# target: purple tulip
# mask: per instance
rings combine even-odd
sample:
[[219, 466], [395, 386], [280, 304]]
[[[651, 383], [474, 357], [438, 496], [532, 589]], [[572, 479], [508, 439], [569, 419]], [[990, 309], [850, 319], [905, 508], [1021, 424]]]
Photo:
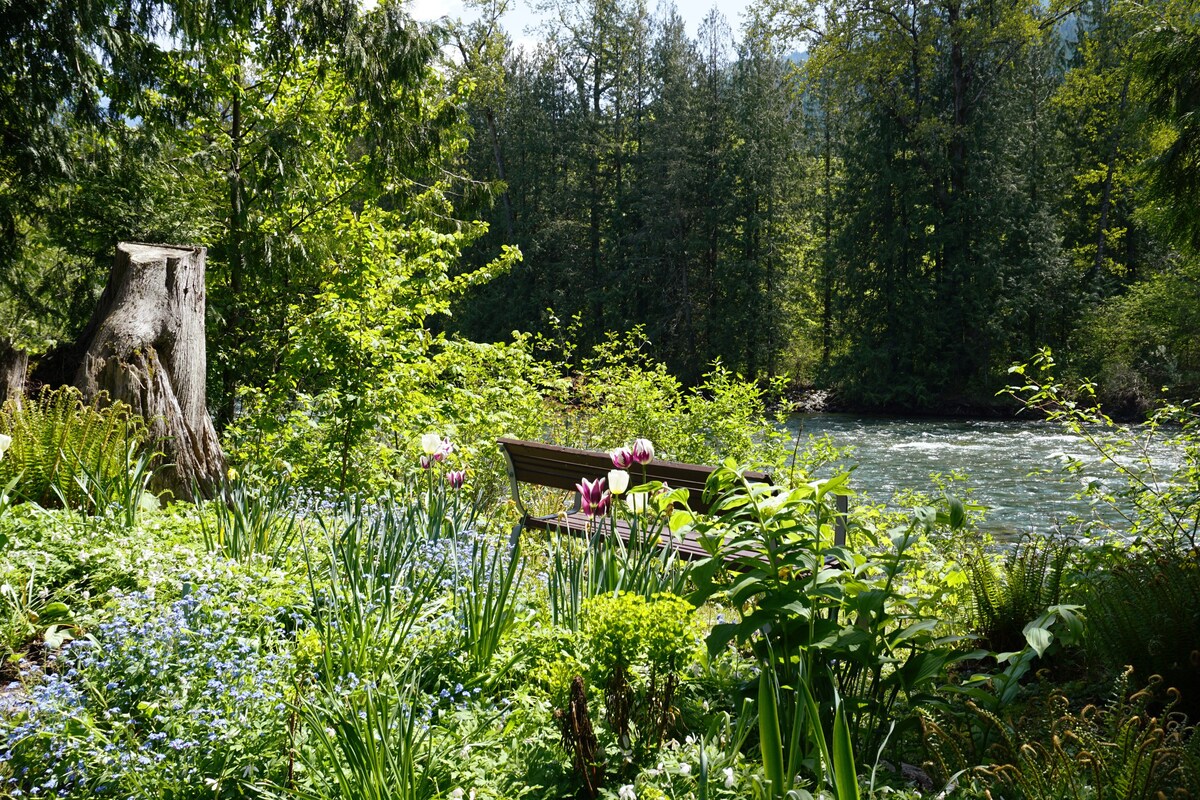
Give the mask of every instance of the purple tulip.
[[446, 473], [446, 481], [450, 488], [457, 490], [461, 489], [463, 487], [465, 480], [465, 472], [462, 470], [451, 470]]
[[627, 470], [634, 462], [633, 452], [627, 447], [620, 447], [609, 452], [614, 467], [618, 469]]
[[655, 452], [653, 444], [648, 439], [640, 438], [633, 443], [632, 450], [632, 457], [635, 462], [641, 465], [646, 465], [653, 459]]
[[427, 470], [431, 468], [433, 463], [430, 456], [422, 454], [420, 458], [420, 464], [421, 468]]
[[433, 460], [439, 463], [443, 462], [449, 454], [453, 452], [454, 448], [450, 440], [446, 437], [433, 454]]
[[611, 494], [607, 491], [606, 479], [602, 477], [592, 481], [584, 479], [576, 485], [581, 501], [581, 509], [587, 514], [594, 517], [604, 514], [607, 509]]

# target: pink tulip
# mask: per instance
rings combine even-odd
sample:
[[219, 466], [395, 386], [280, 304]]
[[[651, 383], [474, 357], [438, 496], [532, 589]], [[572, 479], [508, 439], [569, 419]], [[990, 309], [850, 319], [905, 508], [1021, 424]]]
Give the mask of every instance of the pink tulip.
[[422, 454], [420, 458], [420, 464], [421, 468], [427, 470], [431, 468], [433, 463], [430, 456]]
[[632, 450], [632, 457], [635, 462], [641, 465], [646, 465], [653, 459], [655, 452], [653, 444], [648, 439], [640, 438], [633, 443]]
[[627, 470], [634, 462], [633, 452], [627, 447], [620, 447], [609, 452], [614, 467], [618, 469]]
[[450, 440], [446, 437], [442, 442], [432, 456], [435, 461], [440, 463], [444, 461], [447, 456], [452, 452], [454, 448]]
[[462, 488], [465, 482], [465, 472], [462, 470], [452, 470], [446, 473], [446, 482], [453, 490], [458, 490]]
[[605, 478], [599, 478], [594, 481], [584, 479], [576, 485], [581, 501], [581, 509], [587, 514], [594, 517], [604, 514], [607, 509], [611, 494], [607, 491]]

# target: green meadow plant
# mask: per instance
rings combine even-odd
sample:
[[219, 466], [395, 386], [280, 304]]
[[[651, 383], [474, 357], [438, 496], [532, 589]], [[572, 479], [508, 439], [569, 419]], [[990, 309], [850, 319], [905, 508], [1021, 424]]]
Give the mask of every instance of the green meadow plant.
[[456, 577], [452, 601], [455, 615], [461, 631], [463, 649], [466, 655], [468, 676], [475, 679], [484, 677], [504, 639], [520, 618], [519, 596], [525, 568], [519, 541], [510, 551], [504, 544], [492, 541], [486, 536], [472, 531], [455, 538], [456, 555], [453, 564], [461, 564], [464, 559], [457, 557], [458, 548], [462, 548], [469, 566], [468, 575]]
[[984, 646], [1000, 652], [1018, 650], [1025, 645], [1024, 627], [1048, 608], [1059, 603], [1062, 595], [1062, 579], [1072, 550], [1066, 540], [1026, 535], [1016, 542], [1001, 559], [978, 547], [965, 553], [962, 559], [973, 598], [974, 627]]
[[429, 524], [420, 505], [390, 496], [370, 507], [358, 499], [336, 516], [320, 519], [318, 540], [324, 543], [322, 550], [303, 536], [312, 602], [312, 623], [323, 645], [319, 669], [330, 681], [340, 676], [386, 674], [403, 654], [409, 636], [422, 618], [438, 615], [447, 603], [445, 593], [454, 575], [444, 546], [426, 537]]
[[1006, 731], [1004, 759], [992, 771], [998, 789], [1011, 791], [1028, 800], [1128, 800], [1171, 796], [1191, 797], [1200, 787], [1195, 758], [1196, 728], [1174, 710], [1175, 698], [1169, 697], [1161, 709], [1161, 682], [1152, 680], [1146, 689], [1130, 692], [1130, 669], [1120, 676], [1108, 701], [1073, 712], [1066, 697], [1057, 693], [1050, 698], [1050, 730], [1033, 741], [1023, 741], [1015, 734]]
[[1131, 665], [1140, 683], [1160, 674], [1166, 685], [1180, 690], [1179, 709], [1200, 720], [1200, 685], [1197, 681], [1197, 671], [1200, 666], [1200, 562], [1192, 556], [1169, 557], [1147, 555], [1136, 555], [1093, 574], [1079, 592], [1079, 599], [1087, 608], [1086, 648], [1093, 661], [1117, 672]]
[[49, 595], [44, 586], [39, 586], [39, 571], [35, 565], [29, 571], [27, 580], [22, 584], [15, 585], [8, 582], [0, 584], [0, 611], [4, 617], [0, 625], [5, 642], [18, 646], [30, 643], [44, 644], [53, 650], [75, 637], [76, 630], [71, 609], [68, 604]]
[[313, 785], [311, 792], [312, 797], [344, 800], [426, 800], [436, 795], [437, 778], [445, 769], [445, 753], [438, 752], [431, 719], [420, 710], [419, 678], [399, 671], [380, 683], [372, 679], [322, 686], [303, 700], [301, 714], [312, 739], [302, 751]]
[[14, 490], [17, 484], [20, 480], [20, 474], [10, 479], [8, 483], [4, 485], [0, 485], [0, 515], [3, 515], [7, 509], [11, 506], [14, 498]]
[[231, 479], [223, 485], [216, 499], [207, 505], [213, 514], [200, 516], [204, 541], [209, 552], [220, 553], [236, 561], [244, 563], [254, 557], [265, 557], [273, 567], [284, 561], [297, 533], [298, 521], [293, 499], [293, 489], [289, 482], [282, 480], [261, 486], [254, 486], [237, 479]]
[[[733, 640], [752, 649], [761, 668], [774, 683], [760, 685], [761, 691], [783, 701], [776, 711], [786, 753], [803, 752], [803, 763], [819, 766], [820, 748], [815, 740], [797, 742], [797, 719], [821, 720], [820, 731], [833, 732], [836, 724], [847, 724], [853, 747], [874, 752], [897, 728], [917, 727], [911, 709], [921, 704], [955, 656], [955, 641], [937, 636], [937, 623], [904, 588], [915, 561], [908, 550], [928, 526], [963, 516], [919, 508], [912, 523], [892, 532], [891, 543], [867, 552], [856, 552], [835, 543], [836, 497], [850, 493], [847, 474], [784, 488], [753, 482], [728, 461], [710, 477], [705, 498], [711, 502], [709, 515], [679, 511], [671, 526], [692, 528], [712, 557], [692, 570], [697, 587], [693, 603], [718, 597], [740, 612], [740, 619], [716, 624], [707, 640], [710, 654], [722, 652]], [[811, 699], [820, 714], [811, 715], [805, 697]], [[772, 705], [760, 696], [760, 714]], [[727, 554], [733, 561], [732, 573], [724, 567]]]
[[[779, 684], [777, 669], [767, 666], [760, 671], [757, 707], [760, 752], [763, 765], [763, 775], [757, 786], [761, 796], [768, 799], [809, 800], [815, 796], [806, 786], [809, 775], [817, 796], [827, 796], [835, 800], [857, 800], [861, 796], [849, 726], [841, 699], [835, 692], [831, 741], [826, 736], [826, 729], [808, 683], [802, 682], [794, 687]], [[787, 737], [782, 736], [781, 711], [793, 704], [792, 728]]]
[[[0, 515], [3, 515], [11, 504], [13, 499], [13, 491], [22, 476], [18, 474], [9, 479], [7, 484], [0, 482]], [[12, 438], [6, 434], [0, 434], [0, 461], [2, 461], [6, 452], [12, 444]]]
[[[151, 492], [151, 484], [158, 471], [153, 462], [160, 455], [143, 447], [138, 441], [131, 440], [126, 443], [125, 460], [125, 469], [106, 471], [81, 462], [80, 473], [74, 478], [81, 491], [85, 506], [93, 515], [113, 517], [118, 520], [126, 530], [132, 530], [136, 525], [139, 512], [159, 507], [159, 498]], [[55, 487], [57, 493], [64, 507], [69, 507], [68, 497]]]
[[1023, 680], [1052, 647], [1074, 646], [1082, 640], [1084, 628], [1079, 605], [1056, 605], [1048, 608], [1025, 625], [1021, 633], [1025, 645], [1014, 651], [1004, 652], [981, 650], [963, 654], [963, 660], [975, 659], [977, 664], [990, 666], [955, 683], [941, 686], [941, 695], [961, 701], [918, 710], [922, 736], [940, 771], [940, 777], [949, 782], [955, 773], [972, 771], [975, 767], [988, 761], [992, 750], [1007, 734], [1009, 723], [1005, 721], [1020, 704]]
[[596, 579], [604, 574], [604, 570], [589, 569], [589, 555], [594, 545], [590, 540], [582, 540], [565, 532], [553, 531], [548, 535], [547, 598], [552, 623], [555, 627], [578, 631], [582, 629], [582, 605], [585, 600], [599, 593]]

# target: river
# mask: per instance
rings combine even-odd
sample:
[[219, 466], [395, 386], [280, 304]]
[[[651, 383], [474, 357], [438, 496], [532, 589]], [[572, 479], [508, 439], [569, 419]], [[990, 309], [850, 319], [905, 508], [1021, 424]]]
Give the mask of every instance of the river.
[[[1049, 423], [1007, 420], [952, 420], [859, 416], [848, 414], [795, 414], [787, 425], [794, 434], [799, 427], [807, 435], [828, 434], [838, 447], [854, 447], [846, 465], [856, 465], [852, 481], [857, 490], [876, 500], [890, 503], [896, 490], [911, 489], [936, 492], [930, 474], [957, 472], [967, 475], [965, 486], [974, 487], [973, 500], [989, 507], [982, 528], [1002, 535], [1034, 530], [1048, 533], [1072, 514], [1084, 517], [1092, 515], [1088, 503], [1075, 497], [1084, 479], [1101, 480], [1114, 487], [1123, 485], [1110, 468], [1104, 467], [1086, 442]], [[1084, 475], [1063, 479], [1058, 470], [1064, 456], [1078, 458], [1088, 464]], [[1170, 452], [1159, 446], [1153, 451], [1156, 464], [1167, 465], [1173, 460]], [[1037, 470], [1055, 470], [1055, 475], [1030, 475]]]

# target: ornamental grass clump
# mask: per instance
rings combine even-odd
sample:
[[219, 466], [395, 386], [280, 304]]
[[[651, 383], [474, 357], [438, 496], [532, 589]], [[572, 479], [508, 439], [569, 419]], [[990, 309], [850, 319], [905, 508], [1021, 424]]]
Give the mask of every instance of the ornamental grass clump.
[[245, 563], [254, 557], [263, 558], [272, 566], [279, 566], [286, 558], [297, 531], [298, 521], [291, 485], [285, 480], [279, 480], [266, 486], [252, 486], [240, 480], [228, 480], [221, 488], [218, 497], [208, 505], [213, 514], [200, 516], [206, 548], [212, 553], [219, 553], [235, 561]]

